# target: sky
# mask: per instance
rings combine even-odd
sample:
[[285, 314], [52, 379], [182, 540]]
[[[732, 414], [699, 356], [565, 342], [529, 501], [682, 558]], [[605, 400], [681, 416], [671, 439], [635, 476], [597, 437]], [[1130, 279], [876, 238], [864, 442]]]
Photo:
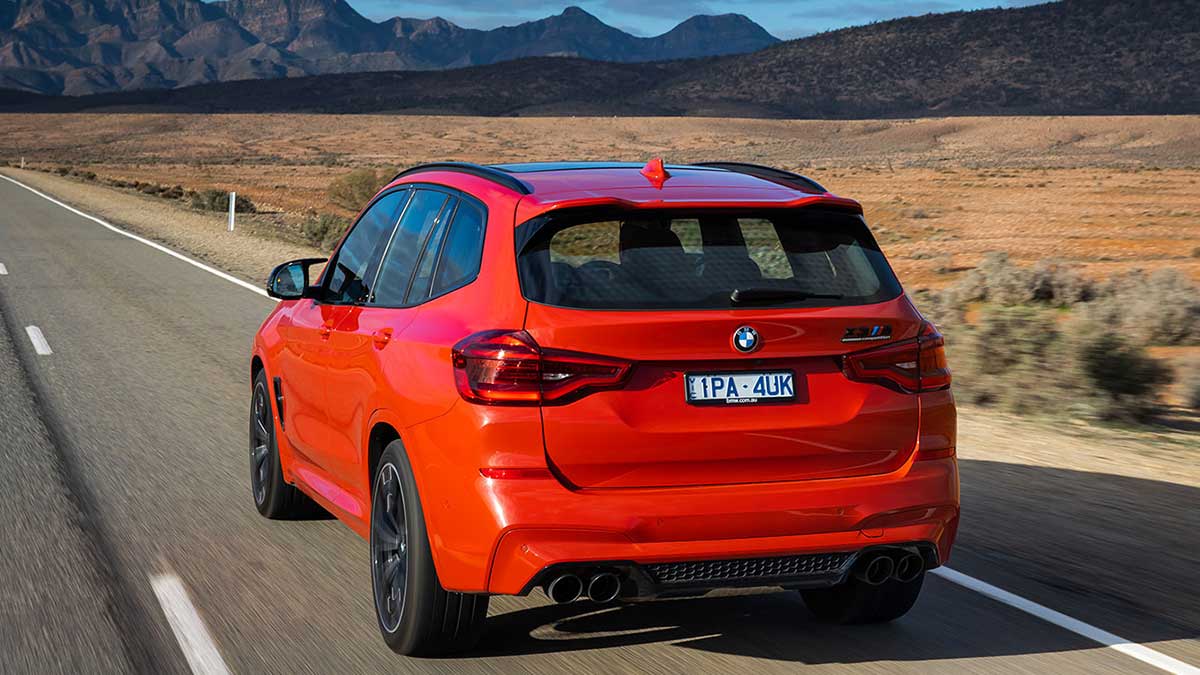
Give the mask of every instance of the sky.
[[907, 16], [963, 10], [1036, 4], [1047, 0], [701, 0], [466, 0], [408, 2], [399, 0], [346, 0], [359, 12], [375, 20], [399, 16], [417, 18], [440, 16], [464, 27], [488, 29], [503, 25], [511, 25], [560, 13], [567, 5], [576, 4], [609, 24], [636, 35], [651, 36], [666, 32], [678, 23], [695, 14], [741, 13], [749, 17], [777, 37], [789, 39], [829, 30]]

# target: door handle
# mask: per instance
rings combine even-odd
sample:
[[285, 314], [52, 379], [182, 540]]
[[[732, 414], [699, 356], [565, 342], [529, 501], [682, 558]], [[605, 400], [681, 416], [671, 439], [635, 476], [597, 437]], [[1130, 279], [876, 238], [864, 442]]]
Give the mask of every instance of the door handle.
[[376, 347], [381, 348], [387, 344], [391, 340], [393, 333], [393, 329], [389, 327], [378, 330], [373, 333], [373, 340]]
[[319, 335], [324, 339], [328, 339], [333, 329], [334, 323], [332, 320], [326, 320], [319, 329]]

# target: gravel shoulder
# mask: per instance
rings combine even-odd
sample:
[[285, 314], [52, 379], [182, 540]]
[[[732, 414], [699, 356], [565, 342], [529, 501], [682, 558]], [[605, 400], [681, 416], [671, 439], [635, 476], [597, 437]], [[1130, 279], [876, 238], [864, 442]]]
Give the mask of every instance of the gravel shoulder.
[[227, 219], [224, 214], [208, 213], [186, 208], [162, 199], [41, 172], [1, 167], [0, 172], [72, 206], [129, 231], [159, 242], [255, 284], [263, 283], [274, 266], [284, 261], [307, 257], [326, 257], [320, 250], [256, 233], [258, 226], [253, 217], [237, 216], [243, 227], [227, 232]]

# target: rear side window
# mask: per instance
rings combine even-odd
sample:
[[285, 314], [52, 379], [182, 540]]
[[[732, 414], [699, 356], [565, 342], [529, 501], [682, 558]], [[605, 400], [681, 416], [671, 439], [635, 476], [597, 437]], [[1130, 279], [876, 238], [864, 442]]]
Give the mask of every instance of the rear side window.
[[429, 292], [435, 267], [447, 227], [454, 211], [456, 199], [446, 206], [442, 214], [438, 219], [434, 229], [427, 238], [420, 259], [416, 273], [410, 286], [406, 300], [406, 304], [417, 304], [429, 298]]
[[478, 205], [464, 200], [456, 211], [444, 246], [438, 262], [431, 295], [436, 296], [458, 287], [475, 278], [479, 271], [481, 262], [485, 222], [485, 213]]
[[408, 198], [409, 190], [399, 190], [380, 197], [359, 219], [337, 252], [326, 273], [327, 279], [322, 299], [325, 303], [354, 304], [365, 302], [370, 296], [381, 257], [395, 225], [399, 210]]
[[418, 189], [401, 216], [399, 225], [384, 257], [380, 273], [380, 280], [374, 295], [373, 303], [388, 306], [399, 306], [404, 304], [406, 293], [419, 256], [449, 199], [447, 194], [439, 191]]
[[780, 209], [746, 212], [728, 211], [692, 212], [651, 211], [560, 214], [535, 219], [518, 227], [518, 266], [523, 294], [531, 301], [557, 306], [596, 309], [716, 309], [741, 307], [865, 305], [898, 297], [901, 288], [860, 216], [836, 212]]

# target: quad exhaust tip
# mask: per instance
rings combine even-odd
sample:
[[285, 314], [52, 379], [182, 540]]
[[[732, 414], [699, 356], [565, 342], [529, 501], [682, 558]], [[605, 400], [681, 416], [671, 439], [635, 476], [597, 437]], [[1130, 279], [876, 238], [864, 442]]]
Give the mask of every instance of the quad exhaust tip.
[[875, 586], [882, 584], [892, 577], [896, 566], [892, 558], [884, 554], [880, 554], [873, 557], [859, 567], [856, 573], [856, 578], [865, 583]]
[[621, 581], [615, 574], [609, 573], [600, 573], [593, 576], [588, 583], [587, 592], [588, 598], [592, 601], [598, 603], [607, 603], [616, 599], [620, 592], [621, 586]]
[[890, 579], [903, 583], [909, 583], [918, 579], [925, 570], [925, 563], [923, 557], [915, 552], [905, 551], [896, 554], [878, 553], [864, 560], [855, 570], [855, 577], [861, 581], [870, 585], [881, 585]]
[[922, 557], [915, 553], [909, 552], [900, 556], [895, 563], [895, 569], [893, 575], [896, 580], [904, 583], [908, 583], [916, 580], [924, 570], [924, 561]]
[[559, 604], [564, 604], [572, 602], [580, 598], [583, 591], [583, 582], [579, 577], [573, 574], [564, 574], [554, 578], [546, 588], [546, 594], [550, 599]]

